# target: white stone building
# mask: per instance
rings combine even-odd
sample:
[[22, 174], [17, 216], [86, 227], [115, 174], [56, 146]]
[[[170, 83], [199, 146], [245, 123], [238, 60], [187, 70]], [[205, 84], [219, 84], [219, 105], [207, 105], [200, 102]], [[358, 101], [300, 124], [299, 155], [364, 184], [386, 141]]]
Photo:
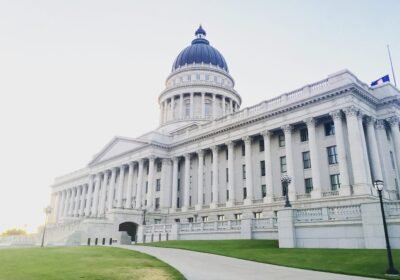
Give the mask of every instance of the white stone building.
[[[387, 200], [389, 212], [395, 216], [390, 226], [392, 232], [400, 230], [400, 204], [394, 201], [399, 199], [400, 161], [400, 91], [388, 83], [371, 88], [347, 70], [335, 73], [322, 80], [241, 110], [242, 97], [234, 90], [234, 81], [229, 73], [227, 64], [221, 53], [209, 44], [204, 30], [200, 27], [192, 44], [179, 54], [166, 81], [166, 89], [159, 95], [160, 125], [156, 129], [136, 138], [116, 137], [101, 150], [85, 168], [57, 178], [51, 188], [51, 206], [53, 210], [46, 239], [47, 244], [108, 244], [112, 242], [121, 242], [175, 239], [262, 238], [290, 238], [294, 243], [286, 247], [377, 247], [381, 245], [368, 245], [368, 229], [360, 225], [363, 218], [362, 208], [369, 203], [376, 205], [376, 193], [371, 182], [378, 179], [385, 181], [384, 196]], [[316, 244], [297, 240], [305, 232], [291, 228], [293, 235], [283, 236], [279, 229], [280, 221], [277, 214], [285, 207], [281, 177], [285, 173], [292, 178], [288, 193], [292, 207], [288, 216], [294, 223], [308, 221], [324, 221], [337, 230], [329, 241]], [[393, 236], [396, 246], [400, 246], [400, 236]], [[339, 245], [331, 240], [345, 240]], [[307, 228], [322, 226], [320, 222]], [[348, 224], [336, 224], [342, 219]]]

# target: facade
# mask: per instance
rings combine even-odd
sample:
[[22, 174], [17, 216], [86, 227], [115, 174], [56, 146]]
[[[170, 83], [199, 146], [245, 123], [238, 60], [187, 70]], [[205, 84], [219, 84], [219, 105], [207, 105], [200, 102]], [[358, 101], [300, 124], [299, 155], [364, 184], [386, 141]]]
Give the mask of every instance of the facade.
[[[141, 242], [169, 239], [278, 238], [297, 240], [294, 236], [281, 236], [278, 226], [294, 231], [294, 223], [304, 221], [304, 217], [314, 217], [314, 221], [338, 221], [338, 215], [354, 226], [362, 220], [368, 224], [360, 211], [371, 203], [377, 203], [372, 181], [379, 179], [385, 182], [384, 196], [394, 216], [392, 231], [400, 232], [400, 186], [400, 91], [388, 83], [371, 88], [347, 70], [332, 74], [325, 79], [243, 109], [241, 96], [234, 89], [235, 82], [221, 53], [210, 45], [204, 29], [200, 26], [192, 43], [179, 54], [166, 81], [166, 89], [159, 95], [160, 123], [158, 128], [137, 138], [115, 138], [94, 157], [85, 168], [57, 178], [51, 188], [51, 206], [53, 210], [49, 219], [50, 225], [46, 238], [48, 244], [99, 244]], [[288, 194], [292, 206], [291, 210], [284, 209], [284, 191], [280, 177], [285, 174], [291, 177]], [[366, 238], [362, 243], [346, 243], [345, 247], [368, 247]], [[347, 230], [336, 227], [338, 236]], [[294, 246], [312, 246], [294, 241]], [[329, 242], [320, 246], [329, 247]]]

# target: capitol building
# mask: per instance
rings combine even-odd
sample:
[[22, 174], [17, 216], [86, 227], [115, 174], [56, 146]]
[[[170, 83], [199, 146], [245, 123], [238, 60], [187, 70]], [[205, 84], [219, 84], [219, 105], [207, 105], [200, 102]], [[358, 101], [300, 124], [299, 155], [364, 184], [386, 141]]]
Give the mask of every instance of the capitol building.
[[[400, 91], [388, 82], [371, 88], [347, 69], [331, 74], [324, 79], [242, 109], [242, 97], [235, 89], [235, 83], [224, 57], [207, 39], [205, 31], [200, 25], [191, 44], [178, 54], [157, 101], [160, 111], [158, 128], [135, 138], [115, 136], [84, 168], [56, 178], [51, 187], [51, 208], [46, 235], [46, 245], [102, 245], [139, 243], [166, 240], [215, 239], [278, 239], [282, 247], [380, 248], [385, 246], [382, 232], [376, 230], [381, 223], [376, 190], [372, 187], [375, 180], [383, 180], [389, 230], [393, 247], [400, 247]], [[286, 194], [291, 207], [285, 207]]]

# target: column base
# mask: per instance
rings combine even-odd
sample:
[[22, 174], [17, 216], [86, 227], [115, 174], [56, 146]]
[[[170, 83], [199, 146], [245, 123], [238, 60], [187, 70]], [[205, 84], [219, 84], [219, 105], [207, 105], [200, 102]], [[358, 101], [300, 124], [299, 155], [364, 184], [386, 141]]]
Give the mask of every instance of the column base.
[[244, 198], [243, 204], [246, 205], [252, 205], [252, 200], [248, 198], [246, 198], [245, 200]]
[[195, 205], [195, 210], [197, 211], [202, 210], [202, 205]]
[[351, 194], [351, 186], [349, 185], [345, 186], [341, 186], [339, 190], [339, 195], [342, 196], [350, 196]]
[[171, 213], [175, 213], [176, 212], [176, 208], [170, 208], [169, 211]]
[[216, 209], [217, 208], [217, 204], [214, 202], [212, 203], [210, 203], [210, 209]]
[[226, 202], [226, 207], [231, 207], [235, 206], [235, 201], [234, 200], [230, 200]]
[[267, 195], [267, 196], [263, 198], [263, 202], [266, 203], [272, 203], [273, 201], [273, 196], [271, 195]]
[[188, 207], [185, 206], [181, 208], [181, 212], [187, 212], [188, 211]]
[[318, 199], [322, 197], [322, 194], [320, 189], [316, 190], [312, 190], [311, 194], [311, 198], [314, 199]]

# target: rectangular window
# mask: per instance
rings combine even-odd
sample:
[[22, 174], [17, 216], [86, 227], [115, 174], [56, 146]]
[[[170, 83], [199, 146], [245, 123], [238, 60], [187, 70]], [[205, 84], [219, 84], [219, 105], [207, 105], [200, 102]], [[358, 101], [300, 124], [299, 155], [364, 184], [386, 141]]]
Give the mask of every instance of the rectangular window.
[[278, 134], [279, 147], [285, 147], [285, 136], [284, 134], [280, 134], [279, 136]]
[[245, 179], [246, 179], [246, 166], [244, 163], [242, 166], [242, 178]]
[[336, 146], [329, 146], [331, 147], [327, 147], [328, 161], [328, 162], [330, 165], [333, 164], [337, 164], [338, 162], [337, 155]]
[[145, 206], [147, 206], [147, 200], [145, 200]]
[[226, 168], [226, 182], [229, 182], [229, 170], [230, 169]]
[[261, 219], [262, 217], [262, 212], [253, 212], [255, 220], [256, 219]]
[[267, 195], [266, 185], [265, 184], [261, 185], [261, 187], [262, 197], [266, 197]]
[[163, 162], [159, 161], [157, 163], [157, 172], [161, 172], [162, 167], [162, 163]]
[[155, 209], [159, 209], [160, 205], [160, 198], [155, 198]]
[[208, 216], [202, 216], [202, 222], [208, 222]]
[[149, 165], [147, 165], [146, 168], [146, 173], [148, 176], [149, 172]]
[[160, 183], [160, 179], [157, 179], [156, 182], [156, 192], [159, 192], [160, 190], [161, 184]]
[[229, 200], [229, 190], [226, 190], [226, 200]]
[[280, 157], [280, 165], [281, 173], [286, 173], [287, 171], [286, 157], [284, 156], [282, 157]]
[[178, 196], [177, 201], [177, 208], [180, 208], [180, 199]]
[[335, 135], [335, 127], [333, 122], [327, 122], [329, 123], [325, 123], [324, 126], [325, 130], [325, 134], [326, 136]]
[[194, 219], [193, 217], [189, 217], [188, 219], [188, 223], [193, 223]]
[[154, 224], [161, 224], [161, 219], [154, 219]]
[[334, 175], [330, 175], [331, 189], [333, 191], [339, 190], [340, 186], [339, 174], [332, 174]]
[[191, 207], [192, 203], [192, 196], [189, 196], [189, 207]]
[[177, 186], [177, 190], [179, 193], [180, 189], [180, 179], [178, 179]]
[[259, 142], [259, 151], [262, 152], [265, 150], [264, 141], [262, 138]]
[[247, 189], [245, 188], [243, 188], [243, 199], [246, 199], [247, 197]]
[[147, 195], [148, 191], [148, 181], [146, 181], [145, 188], [145, 192]]
[[234, 216], [235, 220], [241, 220], [242, 218], [242, 213], [238, 213], [234, 214]]
[[303, 142], [307, 142], [308, 140], [308, 129], [306, 128], [302, 128], [300, 131], [300, 141]]
[[305, 192], [308, 193], [312, 193], [310, 192], [314, 189], [313, 188], [312, 178], [306, 178], [305, 181]]
[[217, 215], [218, 222], [219, 221], [224, 221], [225, 220], [225, 216], [223, 215]]
[[225, 149], [225, 155], [227, 161], [228, 159], [228, 149]]
[[390, 154], [391, 162], [393, 170], [395, 170], [395, 163], [394, 156], [392, 151], [390, 151]]
[[265, 176], [265, 161], [263, 160], [264, 161], [260, 161], [260, 170], [261, 176]]
[[304, 169], [308, 169], [311, 168], [311, 164], [310, 153], [308, 150], [307, 152], [303, 152], [302, 154], [303, 160], [303, 167]]
[[175, 220], [176, 223], [180, 223], [180, 219], [178, 218], [176, 219]]
[[245, 144], [242, 144], [241, 148], [242, 154], [242, 156], [245, 156]]

